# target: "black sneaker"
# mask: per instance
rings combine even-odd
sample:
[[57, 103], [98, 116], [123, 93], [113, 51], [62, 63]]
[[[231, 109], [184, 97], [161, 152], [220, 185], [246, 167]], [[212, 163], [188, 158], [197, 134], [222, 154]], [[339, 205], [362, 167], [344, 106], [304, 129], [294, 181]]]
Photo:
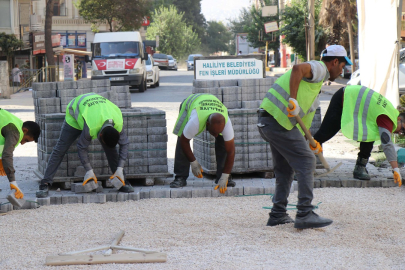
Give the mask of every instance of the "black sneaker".
[[306, 213], [302, 214], [297, 213], [294, 228], [301, 229], [315, 228], [319, 228], [327, 226], [331, 224], [332, 224], [333, 220], [321, 217], [314, 212], [312, 211], [311, 211]]
[[175, 179], [172, 183], [171, 181], [170, 186], [172, 188], [178, 188], [182, 187], [187, 186], [187, 182], [186, 179], [180, 178]]
[[235, 183], [232, 179], [228, 179], [227, 187], [235, 187], [236, 185], [236, 181]]
[[39, 187], [39, 191], [36, 192], [36, 197], [39, 198], [44, 198], [48, 197], [49, 193], [49, 190], [50, 184], [40, 184]]
[[274, 226], [291, 223], [294, 223], [294, 220], [287, 214], [282, 215], [284, 216], [279, 217], [275, 217], [270, 215], [269, 220], [268, 218], [267, 226]]
[[129, 182], [125, 181], [125, 185], [123, 186], [119, 189], [118, 190], [119, 192], [130, 193], [134, 192], [134, 189]]

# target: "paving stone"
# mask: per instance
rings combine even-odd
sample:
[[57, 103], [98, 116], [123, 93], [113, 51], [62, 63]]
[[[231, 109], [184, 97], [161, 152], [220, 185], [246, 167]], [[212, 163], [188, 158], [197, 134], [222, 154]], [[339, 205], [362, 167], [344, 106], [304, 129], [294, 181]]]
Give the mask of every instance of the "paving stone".
[[381, 187], [394, 187], [398, 186], [394, 181], [393, 179], [384, 179], [382, 180], [381, 181]]
[[342, 187], [346, 187], [351, 188], [351, 187], [360, 188], [362, 186], [362, 182], [361, 180], [351, 179], [347, 179], [345, 180], [341, 180]]
[[139, 191], [135, 191], [131, 193], [128, 193], [128, 200], [136, 201], [140, 200], [140, 193]]
[[5, 213], [13, 210], [13, 205], [8, 203], [8, 204], [2, 204], [4, 203], [6, 202], [2, 202], [2, 203], [0, 206], [0, 213]]
[[93, 181], [92, 180], [88, 182], [87, 181], [86, 185], [82, 186], [84, 185], [81, 183], [76, 183], [72, 184], [72, 188], [70, 189], [76, 193], [87, 193], [92, 191], [98, 188], [99, 185]]
[[339, 187], [343, 186], [341, 184], [341, 180], [339, 179], [323, 179], [319, 180], [321, 181], [321, 186], [322, 188], [329, 187]]
[[244, 194], [242, 195], [251, 195], [264, 194], [264, 188], [262, 187], [254, 187], [244, 186]]
[[62, 194], [55, 194], [51, 196], [50, 197], [50, 204], [53, 205], [58, 205], [62, 204]]
[[127, 201], [129, 196], [128, 193], [120, 192], [118, 192], [117, 197], [117, 202], [122, 202]]
[[106, 201], [109, 202], [117, 202], [117, 198], [118, 192], [116, 191], [110, 191], [106, 192], [107, 191], [103, 192], [106, 194]]
[[141, 189], [140, 193], [139, 191], [140, 197], [140, 199], [149, 199], [150, 197], [150, 189]]
[[68, 204], [83, 203], [83, 196], [81, 195], [77, 195], [71, 194], [69, 195], [63, 195], [61, 200], [62, 204]]
[[14, 210], [31, 209], [35, 209], [40, 207], [40, 206], [37, 201], [37, 198], [26, 198], [26, 196], [24, 196], [24, 200], [25, 198], [26, 200], [22, 207], [18, 207], [14, 206], [13, 207]]
[[198, 188], [194, 188], [192, 191], [192, 198], [205, 197], [212, 197], [212, 189], [210, 188], [204, 188], [200, 187]]
[[106, 195], [102, 193], [98, 193], [100, 194], [84, 194], [83, 197], [83, 203], [105, 203], [106, 201]]
[[39, 205], [44, 206], [49, 206], [51, 204], [50, 201], [50, 197], [45, 197], [47, 198], [37, 198], [37, 201]]
[[362, 181], [362, 186], [360, 186], [364, 188], [367, 187], [381, 187], [381, 182], [380, 180], [376, 180], [372, 179], [373, 180], [366, 181]]
[[171, 189], [171, 198], [191, 198], [192, 196], [192, 190], [190, 189], [176, 188], [178, 189]]
[[168, 188], [162, 187], [164, 188], [159, 188], [151, 189], [149, 193], [151, 199], [152, 198], [170, 198], [170, 189]]

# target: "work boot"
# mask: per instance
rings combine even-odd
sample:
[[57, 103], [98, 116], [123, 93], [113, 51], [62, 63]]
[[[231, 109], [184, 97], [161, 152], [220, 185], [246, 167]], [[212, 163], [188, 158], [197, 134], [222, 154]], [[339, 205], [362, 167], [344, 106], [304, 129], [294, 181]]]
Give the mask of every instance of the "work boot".
[[49, 193], [49, 190], [50, 184], [46, 183], [44, 184], [40, 184], [39, 187], [39, 191], [36, 192], [36, 197], [39, 198], [44, 198], [48, 197]]
[[353, 173], [353, 177], [360, 180], [370, 180], [370, 176], [367, 171], [366, 166], [368, 162], [368, 159], [363, 159], [365, 158], [358, 157], [356, 163]]
[[300, 229], [315, 228], [319, 228], [327, 226], [331, 224], [332, 224], [333, 220], [321, 217], [311, 210], [310, 212], [304, 213], [301, 214], [297, 213], [295, 221], [294, 228]]
[[123, 186], [119, 189], [118, 190], [119, 192], [130, 193], [134, 192], [134, 188], [131, 185], [126, 179], [125, 181], [125, 185]]
[[180, 178], [175, 178], [175, 180], [174, 181], [170, 183], [170, 187], [173, 188], [179, 188], [185, 186], [187, 186], [187, 182], [186, 179], [188, 178], [178, 177]]
[[270, 216], [267, 223], [267, 226], [274, 226], [291, 223], [294, 223], [294, 221], [287, 213], [283, 214], [280, 214], [280, 215], [278, 218], [277, 215], [272, 215], [270, 212], [269, 216]]

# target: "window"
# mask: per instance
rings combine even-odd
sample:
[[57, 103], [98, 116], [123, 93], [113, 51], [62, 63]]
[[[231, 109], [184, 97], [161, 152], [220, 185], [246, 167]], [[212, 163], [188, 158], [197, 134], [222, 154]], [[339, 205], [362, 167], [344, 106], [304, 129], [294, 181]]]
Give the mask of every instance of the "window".
[[67, 14], [66, 4], [66, 0], [54, 0], [53, 12], [53, 16], [66, 16]]
[[119, 56], [128, 57], [135, 57], [139, 56], [139, 51], [140, 51], [139, 47], [139, 42], [103, 42], [101, 43], [94, 43], [93, 56], [96, 57], [121, 57]]
[[0, 27], [3, 28], [11, 27], [10, 8], [10, 0], [0, 0]]

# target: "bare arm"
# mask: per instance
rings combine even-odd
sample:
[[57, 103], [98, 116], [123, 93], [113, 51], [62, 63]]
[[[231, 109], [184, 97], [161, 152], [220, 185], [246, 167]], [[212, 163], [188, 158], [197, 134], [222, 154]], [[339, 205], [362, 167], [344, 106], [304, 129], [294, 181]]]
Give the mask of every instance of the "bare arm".
[[297, 94], [299, 85], [301, 81], [304, 77], [308, 79], [312, 79], [313, 75], [311, 69], [311, 65], [307, 63], [301, 63], [303, 64], [294, 65], [292, 69], [291, 77], [290, 78], [290, 97], [296, 99], [297, 99]]
[[233, 139], [229, 141], [225, 141], [225, 149], [227, 153], [227, 157], [225, 163], [224, 169], [223, 172], [227, 174], [230, 174], [234, 164], [235, 152], [235, 146], [234, 139]]
[[180, 141], [181, 147], [184, 153], [189, 161], [190, 162], [192, 162], [196, 160], [196, 159], [191, 149], [190, 144], [190, 139], [188, 139], [182, 134], [180, 138]]

